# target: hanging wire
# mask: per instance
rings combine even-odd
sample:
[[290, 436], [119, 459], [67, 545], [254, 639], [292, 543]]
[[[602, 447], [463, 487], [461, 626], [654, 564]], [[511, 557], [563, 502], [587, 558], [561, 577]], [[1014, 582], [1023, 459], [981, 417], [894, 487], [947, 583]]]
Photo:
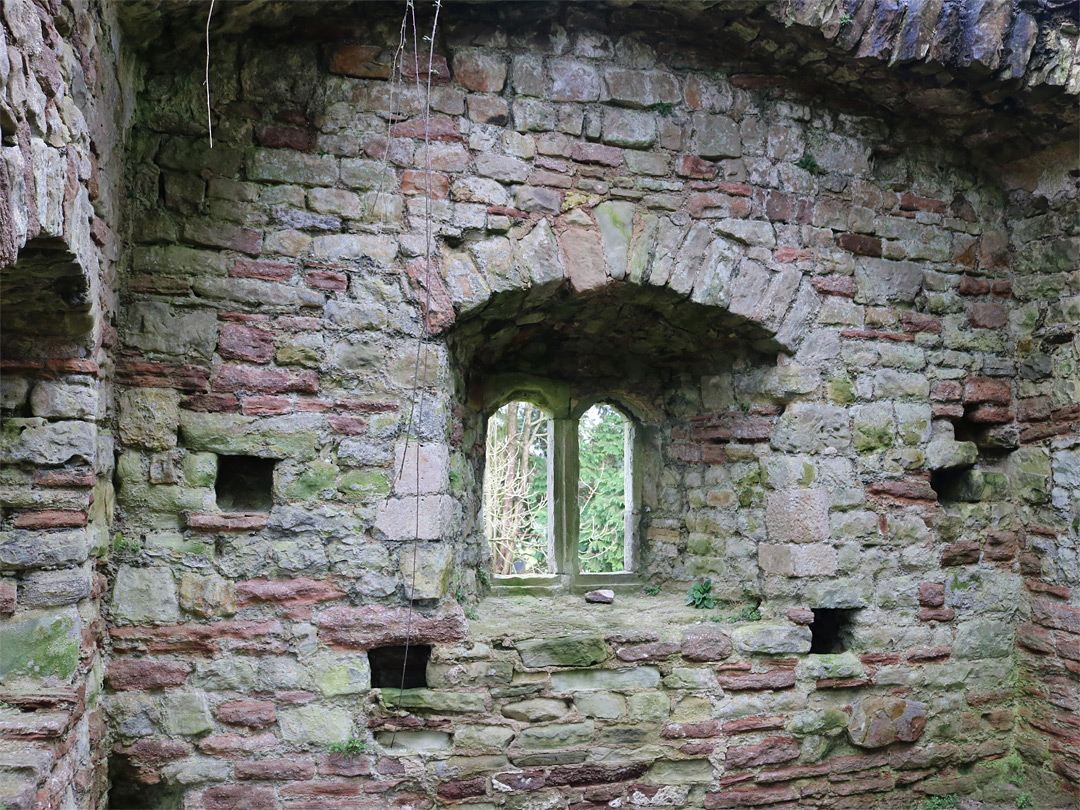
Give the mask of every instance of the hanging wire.
[[[402, 460], [396, 478], [399, 482], [403, 478], [413, 426], [419, 425], [423, 418], [424, 390], [420, 383], [422, 367], [423, 379], [427, 379], [428, 353], [423, 351], [424, 343], [429, 336], [428, 317], [431, 300], [431, 217], [430, 107], [435, 37], [442, 0], [435, 0], [435, 10], [429, 42], [428, 66], [424, 99], [424, 152], [425, 184], [424, 189], [425, 209], [425, 250], [422, 276], [425, 295], [421, 314], [421, 327], [417, 340], [413, 385], [414, 397], [407, 422]], [[420, 522], [420, 444], [418, 438], [416, 442], [414, 535], [412, 542], [412, 566], [404, 652], [399, 692], [404, 689], [411, 638], [414, 609], [413, 602], [417, 572], [417, 558]], [[419, 30], [416, 22], [414, 2], [409, 0], [408, 7], [412, 19], [415, 82], [418, 98], [421, 94], [419, 60]], [[395, 745], [397, 728], [391, 735], [390, 748]]]
[[209, 78], [210, 70], [210, 27], [215, 1], [211, 0], [207, 17], [205, 41], [206, 43], [206, 56], [204, 85], [206, 89], [206, 98], [209, 136], [209, 148], [213, 149], [213, 137], [211, 113], [211, 104]]

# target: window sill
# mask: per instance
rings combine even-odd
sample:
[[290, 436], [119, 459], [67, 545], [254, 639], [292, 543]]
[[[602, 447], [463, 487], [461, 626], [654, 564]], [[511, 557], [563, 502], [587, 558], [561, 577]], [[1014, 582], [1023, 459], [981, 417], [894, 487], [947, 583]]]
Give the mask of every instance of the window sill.
[[583, 594], [589, 591], [603, 588], [612, 590], [617, 593], [636, 592], [642, 587], [642, 580], [635, 572], [615, 572], [613, 573], [581, 573], [574, 576], [554, 574], [542, 574], [494, 576], [491, 585], [491, 594], [496, 596], [519, 595], [549, 596], [563, 594]]

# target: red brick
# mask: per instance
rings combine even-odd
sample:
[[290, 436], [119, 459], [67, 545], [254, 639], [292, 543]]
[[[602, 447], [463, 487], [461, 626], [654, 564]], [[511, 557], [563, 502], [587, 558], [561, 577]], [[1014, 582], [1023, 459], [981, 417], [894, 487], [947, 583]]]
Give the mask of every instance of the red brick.
[[980, 405], [973, 408], [965, 409], [965, 418], [970, 422], [977, 424], [1006, 424], [1014, 421], [1014, 414], [1009, 408], [989, 405]]
[[119, 749], [121, 753], [140, 763], [160, 763], [191, 755], [192, 749], [189, 744], [181, 740], [165, 739], [143, 738], [129, 746]]
[[882, 242], [880, 238], [850, 233], [841, 233], [836, 238], [837, 245], [846, 250], [857, 255], [861, 255], [879, 258], [882, 254]]
[[984, 553], [987, 559], [995, 561], [1004, 561], [1013, 559], [1018, 549], [1016, 533], [1007, 531], [989, 532], [984, 547]]
[[593, 163], [616, 167], [621, 166], [623, 162], [623, 152], [620, 148], [590, 143], [578, 143], [573, 147], [572, 156], [573, 160], [583, 163]]
[[322, 642], [344, 648], [361, 650], [404, 643], [407, 636], [414, 643], [426, 644], [459, 642], [465, 638], [467, 623], [459, 606], [447, 603], [428, 616], [411, 612], [405, 608], [374, 605], [356, 608], [350, 607], [332, 607], [320, 612], [317, 619], [319, 637]]
[[988, 294], [991, 289], [990, 281], [965, 275], [961, 279], [958, 289], [959, 295], [972, 296], [980, 296]]
[[943, 201], [920, 197], [907, 193], [903, 193], [900, 199], [900, 209], [906, 211], [922, 211], [940, 214], [946, 213], [947, 209], [947, 203]]
[[940, 321], [936, 318], [926, 315], [909, 311], [903, 313], [901, 321], [904, 332], [919, 333], [931, 333], [936, 334], [942, 332], [942, 326]]
[[501, 785], [505, 785], [515, 791], [524, 790], [528, 791], [539, 790], [545, 786], [547, 774], [542, 770], [537, 769], [500, 773], [495, 774], [492, 778]]
[[289, 398], [264, 395], [252, 395], [243, 397], [241, 410], [244, 415], [277, 415], [292, 412], [294, 403]]
[[1017, 420], [1024, 422], [1037, 422], [1047, 420], [1051, 415], [1053, 409], [1051, 397], [1045, 396], [1038, 396], [1019, 400], [1016, 406]]
[[937, 500], [937, 493], [933, 490], [928, 481], [922, 480], [903, 480], [901, 481], [889, 481], [872, 484], [867, 487], [867, 493], [873, 495], [882, 495], [903, 500], [919, 500], [933, 502]]
[[[433, 116], [428, 120], [427, 131], [427, 139], [431, 141], [452, 142], [459, 142], [463, 140], [455, 119], [442, 116]], [[393, 125], [391, 132], [393, 137], [425, 139], [425, 122], [423, 118], [418, 118]]]
[[729, 734], [765, 730], [776, 730], [783, 729], [785, 724], [785, 718], [780, 716], [761, 716], [744, 718], [737, 720], [725, 722], [722, 728], [723, 734]]
[[1043, 655], [1053, 654], [1055, 650], [1054, 640], [1050, 631], [1030, 623], [1020, 624], [1017, 630], [1017, 644], [1027, 650]]
[[283, 369], [228, 364], [223, 366], [213, 384], [213, 391], [218, 392], [234, 392], [243, 391], [259, 393], [316, 393], [318, 389], [318, 375], [313, 371], [305, 371], [297, 374]]
[[936, 404], [932, 406], [932, 417], [936, 419], [940, 418], [949, 419], [958, 419], [964, 417], [964, 409], [962, 405], [956, 404], [954, 405]]
[[237, 606], [241, 608], [264, 603], [275, 603], [290, 607], [304, 606], [343, 598], [346, 594], [331, 582], [301, 577], [293, 579], [280, 580], [254, 579], [237, 583]]
[[265, 786], [243, 785], [234, 784], [214, 787], [202, 792], [201, 803], [202, 810], [266, 810], [277, 806], [277, 800], [273, 789]]
[[993, 282], [991, 290], [993, 296], [1001, 298], [1009, 298], [1012, 294], [1012, 289], [1011, 282], [1007, 280], [999, 280]]
[[82, 527], [87, 524], [87, 512], [71, 510], [46, 510], [31, 512], [21, 512], [16, 515], [13, 524], [15, 528], [34, 529], [67, 528]]
[[188, 516], [187, 524], [189, 528], [195, 531], [212, 532], [228, 532], [256, 530], [265, 528], [267, 521], [267, 513], [260, 512], [238, 513], [209, 513], [203, 514], [193, 513]]
[[272, 358], [274, 353], [274, 342], [273, 335], [263, 329], [235, 324], [226, 324], [221, 327], [218, 345], [218, 352], [222, 358], [227, 359], [263, 363], [269, 362]]
[[353, 436], [362, 434], [367, 431], [368, 422], [363, 417], [346, 415], [332, 415], [328, 417], [328, 422], [332, 430], [340, 434]]
[[268, 759], [256, 761], [237, 762], [234, 767], [234, 777], [239, 780], [281, 781], [308, 780], [313, 779], [315, 772], [315, 766], [313, 760], [279, 759]]
[[[812, 250], [804, 249], [798, 249], [790, 247], [780, 247], [774, 253], [774, 260], [779, 263], [787, 263], [799, 261], [809, 261], [813, 256]], [[854, 297], [854, 291], [853, 289], [851, 295], [846, 297]], [[852, 278], [852, 287], [855, 281]], [[842, 294], [840, 293], [830, 293], [833, 294]], [[817, 286], [815, 279], [815, 288]], [[820, 291], [830, 294], [824, 291]]]
[[184, 224], [183, 235], [186, 240], [195, 244], [233, 250], [256, 257], [261, 253], [262, 233], [253, 229], [232, 225], [219, 220], [201, 220], [189, 219]]
[[718, 167], [715, 163], [693, 155], [682, 155], [676, 165], [676, 174], [683, 177], [708, 180], [716, 177], [718, 173]]
[[200, 751], [210, 755], [228, 757], [268, 751], [280, 748], [281, 742], [274, 734], [266, 732], [255, 736], [243, 736], [236, 734], [212, 734], [202, 739], [198, 746]]
[[86, 374], [96, 376], [99, 372], [99, 367], [97, 363], [93, 361], [79, 358], [50, 358], [45, 361], [46, 368], [52, 371], [60, 373]]
[[13, 613], [16, 607], [17, 589], [15, 583], [11, 581], [0, 581], [0, 613], [7, 614]]
[[401, 192], [407, 195], [426, 195], [433, 199], [443, 199], [447, 197], [449, 189], [449, 179], [446, 175], [434, 172], [429, 173], [421, 171], [407, 170], [402, 173]]
[[797, 199], [791, 195], [780, 192], [773, 191], [768, 193], [765, 204], [765, 212], [768, 219], [772, 221], [789, 221], [797, 215]]
[[229, 276], [239, 278], [250, 278], [274, 281], [287, 281], [291, 279], [295, 269], [295, 265], [287, 262], [263, 260], [239, 259], [231, 267]]
[[402, 60], [401, 71], [407, 86], [411, 83], [415, 85], [416, 79], [423, 85], [429, 80], [432, 85], [450, 84], [450, 71], [446, 57], [439, 54], [432, 54], [422, 59], [418, 65], [408, 59]]
[[735, 675], [718, 675], [720, 686], [730, 691], [756, 691], [786, 689], [794, 686], [796, 679], [795, 672], [790, 669], [775, 669], [762, 673]]
[[295, 783], [284, 786], [280, 791], [282, 796], [352, 796], [359, 795], [361, 791], [361, 782], [353, 780], [320, 780]]
[[569, 786], [599, 785], [616, 783], [639, 778], [645, 774], [648, 769], [648, 763], [641, 762], [619, 767], [603, 767], [595, 765], [588, 765], [576, 767], [557, 767], [549, 770], [546, 782], [550, 786], [562, 785]]
[[935, 384], [931, 390], [930, 395], [931, 399], [937, 401], [960, 401], [963, 391], [962, 387], [959, 382], [953, 381], [943, 381]]
[[74, 488], [92, 488], [97, 482], [97, 475], [93, 471], [87, 470], [36, 470], [32, 479], [34, 484], [45, 487]]
[[127, 690], [138, 690], [142, 691], [182, 685], [191, 670], [191, 664], [151, 659], [114, 659], [108, 664], [107, 679], [111, 688], [118, 691]]
[[451, 298], [437, 269], [433, 263], [428, 263], [421, 257], [408, 263], [406, 271], [413, 293], [425, 313], [427, 330], [430, 335], [439, 334], [452, 326], [456, 318]]
[[1069, 425], [1063, 424], [1052, 425], [1050, 424], [1036, 424], [1021, 430], [1020, 439], [1022, 443], [1029, 443], [1043, 440], [1058, 435], [1064, 435], [1070, 433], [1071, 429]]
[[952, 621], [955, 617], [955, 610], [948, 608], [924, 608], [919, 611], [918, 617], [919, 621], [924, 622], [934, 621], [941, 622], [947, 622]]
[[160, 276], [146, 275], [138, 275], [131, 278], [127, 284], [128, 291], [132, 293], [144, 293], [164, 295], [187, 295], [191, 289], [191, 282], [187, 280]]
[[969, 305], [967, 309], [970, 323], [974, 328], [1001, 329], [1008, 325], [1008, 316], [1007, 311], [1003, 305], [994, 303], [975, 303]]
[[445, 782], [438, 786], [437, 791], [439, 798], [445, 801], [456, 801], [486, 795], [486, 778], [480, 777], [468, 780], [457, 780]]
[[633, 645], [617, 649], [616, 656], [621, 660], [631, 662], [650, 660], [661, 660], [680, 653], [680, 645], [673, 643], [655, 642], [651, 643]]
[[918, 589], [918, 601], [920, 606], [936, 608], [944, 606], [945, 592], [945, 587], [942, 583], [930, 582], [924, 582], [919, 584]]
[[664, 726], [661, 732], [661, 737], [665, 739], [682, 739], [686, 738], [695, 739], [715, 738], [723, 734], [723, 722], [720, 718], [696, 723], [675, 723]]
[[274, 125], [272, 124], [256, 129], [255, 136], [258, 145], [267, 148], [287, 148], [302, 152], [311, 152], [314, 146], [314, 139], [313, 134], [309, 129], [302, 127]]
[[1011, 401], [1011, 388], [1008, 382], [1001, 379], [982, 377], [971, 377], [966, 380], [964, 384], [963, 400], [965, 404], [978, 404], [985, 403], [999, 405], [1009, 405]]
[[122, 359], [117, 362], [116, 371], [116, 382], [125, 385], [141, 387], [165, 387], [190, 392], [205, 392], [209, 378], [209, 370], [198, 367], [168, 364], [130, 359]]
[[872, 683], [871, 679], [867, 678], [827, 678], [825, 679], [818, 679], [815, 684], [815, 688], [820, 689], [833, 689], [860, 688], [868, 685]]
[[386, 79], [390, 77], [390, 65], [387, 59], [378, 59], [383, 49], [378, 46], [371, 46], [347, 44], [338, 46], [334, 51], [331, 56], [329, 69], [331, 73], [359, 78]]
[[751, 786], [714, 793], [706, 793], [704, 799], [704, 810], [725, 810], [729, 808], [739, 808], [755, 806], [770, 805], [797, 800], [800, 794], [793, 787], [767, 787]]
[[977, 563], [980, 556], [980, 546], [975, 540], [963, 540], [944, 546], [941, 557], [941, 566], [963, 565]]
[[371, 757], [347, 757], [342, 754], [320, 754], [317, 759], [319, 774], [325, 776], [329, 775], [353, 777], [370, 775], [372, 771]]
[[276, 713], [275, 704], [269, 701], [247, 700], [242, 700], [220, 704], [215, 711], [217, 718], [224, 723], [251, 728], [264, 728], [276, 722]]
[[1032, 609], [1032, 620], [1040, 625], [1080, 635], [1080, 609], [1056, 603], [1044, 598], [1033, 598], [1031, 603]]
[[509, 106], [504, 99], [494, 96], [476, 96], [470, 95], [467, 99], [468, 117], [474, 122], [496, 126], [505, 126], [509, 119]]
[[808, 609], [801, 609], [793, 608], [787, 610], [786, 615], [789, 620], [798, 625], [811, 625], [814, 621], [814, 615], [812, 610]]
[[831, 295], [850, 298], [854, 298], [856, 291], [856, 282], [853, 276], [828, 276], [826, 277], [819, 277], [812, 279], [812, 283], [816, 290], [825, 295]]
[[854, 339], [885, 340], [895, 342], [913, 342], [915, 337], [911, 334], [900, 332], [892, 332], [880, 330], [864, 329], [846, 329], [839, 332], [842, 338]]
[[240, 399], [234, 394], [195, 394], [183, 398], [183, 407], [187, 410], [202, 412], [232, 412], [240, 409]]
[[347, 289], [348, 283], [348, 277], [345, 273], [327, 270], [309, 269], [306, 275], [305, 281], [308, 287], [316, 289], [335, 291], [343, 291]]
[[948, 658], [951, 654], [950, 648], [946, 647], [937, 647], [925, 649], [914, 649], [908, 652], [907, 656], [907, 660], [914, 663], [930, 661], [939, 661]]

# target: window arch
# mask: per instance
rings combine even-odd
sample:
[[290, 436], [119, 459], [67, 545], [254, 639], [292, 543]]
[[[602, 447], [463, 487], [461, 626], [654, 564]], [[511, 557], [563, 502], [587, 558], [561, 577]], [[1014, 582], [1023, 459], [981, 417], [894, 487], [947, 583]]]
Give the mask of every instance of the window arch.
[[496, 584], [540, 584], [593, 586], [630, 578], [638, 566], [642, 497], [642, 462], [649, 438], [655, 432], [618, 396], [576, 397], [566, 383], [514, 375], [489, 379], [485, 394], [486, 432], [483, 495], [484, 526], [493, 561]]

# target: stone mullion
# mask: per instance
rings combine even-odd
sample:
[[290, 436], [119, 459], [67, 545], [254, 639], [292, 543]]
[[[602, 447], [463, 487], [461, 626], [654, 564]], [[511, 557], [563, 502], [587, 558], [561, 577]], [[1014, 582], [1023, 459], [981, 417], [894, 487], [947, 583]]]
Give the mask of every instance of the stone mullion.
[[574, 575], [578, 574], [579, 560], [577, 555], [580, 517], [577, 500], [579, 472], [578, 443], [578, 423], [576, 419], [558, 418], [549, 421], [548, 488], [549, 519], [548, 524], [548, 542], [549, 568], [552, 573]]

